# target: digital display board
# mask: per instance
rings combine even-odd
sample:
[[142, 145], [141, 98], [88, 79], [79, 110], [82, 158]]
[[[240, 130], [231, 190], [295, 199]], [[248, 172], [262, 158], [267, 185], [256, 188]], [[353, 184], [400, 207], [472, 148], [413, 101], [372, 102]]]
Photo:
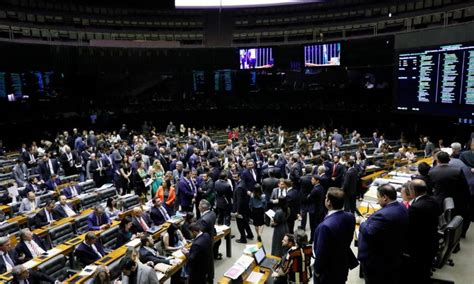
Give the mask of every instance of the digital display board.
[[204, 1], [200, 0], [175, 0], [175, 7], [178, 8], [233, 8], [256, 7], [275, 6], [282, 5], [301, 4], [310, 3], [327, 2], [324, 0], [208, 0]]
[[304, 53], [305, 67], [335, 66], [340, 66], [341, 47], [341, 43], [328, 43], [326, 44], [320, 44], [308, 45], [304, 46]]

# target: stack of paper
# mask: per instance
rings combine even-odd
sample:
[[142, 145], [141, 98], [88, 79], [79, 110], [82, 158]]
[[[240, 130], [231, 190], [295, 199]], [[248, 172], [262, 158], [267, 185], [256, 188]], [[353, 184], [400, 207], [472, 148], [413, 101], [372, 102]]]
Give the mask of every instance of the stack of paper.
[[224, 273], [224, 276], [229, 278], [233, 280], [235, 280], [246, 270], [242, 267], [237, 265], [234, 265]]
[[247, 255], [242, 255], [236, 262], [235, 264], [240, 266], [246, 269], [253, 263], [254, 259], [254, 258]]
[[165, 273], [173, 266], [169, 265], [162, 263], [157, 263], [154, 268], [156, 268], [154, 269], [160, 272]]
[[156, 273], [158, 280], [161, 280], [165, 275], [166, 274], [157, 271]]
[[271, 218], [273, 218], [275, 214], [275, 211], [271, 209], [270, 209], [264, 213]]
[[174, 252], [173, 251], [172, 255], [174, 258], [179, 259], [184, 259], [185, 257], [185, 256], [182, 252], [181, 250], [178, 250]]
[[258, 251], [258, 247], [257, 244], [253, 244], [249, 245], [246, 245], [246, 246], [243, 252], [245, 254], [251, 255], [257, 251]]
[[250, 275], [247, 277], [246, 282], [255, 283], [259, 283], [260, 279], [265, 275], [263, 273], [252, 271]]
[[139, 238], [137, 238], [133, 240], [128, 242], [127, 244], [126, 242], [126, 246], [128, 247], [132, 247], [135, 248], [139, 246], [140, 246], [141, 242]]

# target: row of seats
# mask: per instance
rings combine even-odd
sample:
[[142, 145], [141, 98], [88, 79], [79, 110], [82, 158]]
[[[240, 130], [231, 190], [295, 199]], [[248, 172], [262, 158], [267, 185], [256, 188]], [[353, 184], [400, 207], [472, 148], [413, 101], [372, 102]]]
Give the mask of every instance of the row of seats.
[[438, 27], [460, 23], [472, 20], [474, 17], [474, 7], [467, 7], [465, 8], [439, 13], [395, 19], [389, 18], [382, 21], [370, 22], [366, 22], [358, 24], [353, 23], [339, 26], [315, 27], [310, 27], [295, 29], [265, 29], [258, 31], [251, 31], [237, 32], [233, 33], [233, 43], [265, 42], [266, 39], [277, 42], [281, 41], [286, 42], [306, 40], [307, 41], [323, 39], [338, 39], [362, 36], [372, 36], [384, 34]]
[[274, 13], [266, 15], [258, 9], [251, 13], [246, 13], [245, 16], [238, 17], [235, 21], [236, 26], [240, 28], [246, 27], [250, 27], [283, 25], [287, 26], [296, 25], [318, 24], [332, 22], [346, 22], [350, 20], [364, 19], [376, 17], [387, 17], [390, 13], [394, 15], [417, 12], [422, 13], [430, 12], [428, 10], [448, 7], [454, 4], [463, 3], [467, 1], [437, 0], [427, 0], [423, 1], [414, 1], [406, 3], [401, 3], [389, 5], [385, 3], [381, 5], [372, 5], [367, 7], [361, 6], [353, 6], [347, 9], [335, 8], [330, 10], [312, 9], [302, 9], [298, 11], [292, 11], [291, 16], [286, 12], [278, 12], [275, 16]]

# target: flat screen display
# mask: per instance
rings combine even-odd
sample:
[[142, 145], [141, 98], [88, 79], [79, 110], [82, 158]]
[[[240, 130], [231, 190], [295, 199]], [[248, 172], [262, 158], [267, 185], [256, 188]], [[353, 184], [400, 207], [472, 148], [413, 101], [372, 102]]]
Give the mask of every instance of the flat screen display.
[[301, 4], [310, 3], [327, 2], [324, 0], [204, 0], [206, 1], [198, 0], [175, 0], [175, 7], [178, 8], [233, 8], [254, 7], [275, 6], [282, 5]]
[[398, 57], [397, 80], [397, 97], [396, 108], [400, 111], [425, 112], [425, 113], [451, 115], [458, 117], [469, 117], [474, 115], [474, 44], [455, 44], [400, 52]]
[[273, 48], [269, 47], [259, 48], [239, 49], [240, 70], [251, 69], [261, 69], [272, 68], [274, 65]]
[[308, 45], [304, 46], [304, 53], [305, 67], [335, 66], [340, 66], [341, 47], [341, 43], [328, 43], [326, 44], [320, 44]]

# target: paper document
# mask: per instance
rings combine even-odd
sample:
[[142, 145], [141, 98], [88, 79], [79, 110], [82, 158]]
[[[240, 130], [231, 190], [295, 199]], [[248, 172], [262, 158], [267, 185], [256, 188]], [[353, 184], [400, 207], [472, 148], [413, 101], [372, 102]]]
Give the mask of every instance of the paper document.
[[23, 266], [24, 266], [28, 269], [30, 269], [37, 265], [37, 264], [41, 262], [39, 262], [32, 260], [30, 260], [28, 261], [24, 263], [23, 262]]
[[263, 273], [252, 271], [250, 275], [247, 277], [246, 281], [252, 283], [258, 283], [260, 280], [264, 275]]
[[133, 240], [128, 242], [127, 244], [126, 242], [126, 246], [128, 247], [132, 247], [135, 248], [139, 246], [140, 246], [141, 243], [140, 238], [137, 238]]
[[264, 213], [266, 214], [266, 215], [273, 219], [274, 215], [275, 215], [275, 211], [271, 209], [270, 209]]
[[156, 272], [156, 273], [158, 280], [161, 280], [165, 275], [165, 274], [160, 272]]
[[47, 250], [48, 256], [50, 256], [59, 254], [63, 251], [62, 250], [55, 248], [52, 249], [48, 251]]
[[163, 263], [159, 263], [155, 265], [155, 270], [159, 271], [163, 273], [165, 273], [173, 266], [169, 265]]
[[185, 257], [185, 256], [182, 252], [181, 250], [178, 250], [174, 252], [173, 251], [172, 256], [178, 259], [184, 259]]
[[243, 255], [235, 262], [235, 266], [236, 265], [243, 267], [245, 269], [246, 269], [253, 263], [254, 259], [253, 257], [247, 255]]
[[244, 268], [236, 265], [234, 265], [224, 273], [224, 276], [229, 278], [233, 280], [236, 280], [245, 270]]

